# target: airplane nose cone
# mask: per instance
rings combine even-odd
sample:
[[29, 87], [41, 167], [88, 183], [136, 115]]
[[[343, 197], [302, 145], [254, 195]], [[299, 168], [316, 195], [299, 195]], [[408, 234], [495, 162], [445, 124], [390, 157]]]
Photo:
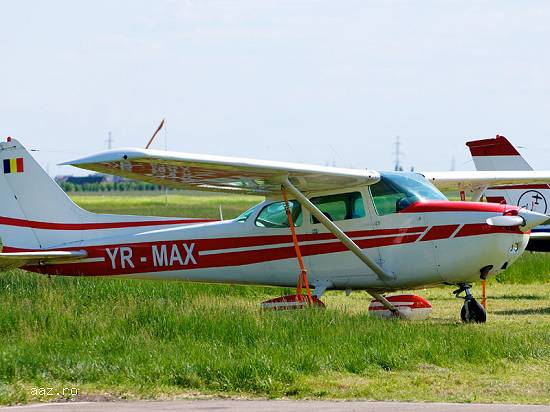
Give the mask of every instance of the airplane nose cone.
[[518, 215], [523, 218], [525, 223], [521, 227], [522, 231], [527, 231], [535, 227], [543, 224], [550, 221], [550, 217], [546, 215], [521, 208]]

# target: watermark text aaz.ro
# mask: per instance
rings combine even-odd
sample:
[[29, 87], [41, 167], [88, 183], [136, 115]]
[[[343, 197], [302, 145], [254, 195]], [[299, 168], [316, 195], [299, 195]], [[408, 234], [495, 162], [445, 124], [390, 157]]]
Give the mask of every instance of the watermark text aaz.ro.
[[32, 387], [30, 393], [31, 391], [31, 396], [42, 396], [40, 397], [47, 396], [57, 397], [61, 396], [64, 397], [68, 397], [77, 396], [79, 392], [77, 387], [72, 387], [56, 388], [52, 387]]

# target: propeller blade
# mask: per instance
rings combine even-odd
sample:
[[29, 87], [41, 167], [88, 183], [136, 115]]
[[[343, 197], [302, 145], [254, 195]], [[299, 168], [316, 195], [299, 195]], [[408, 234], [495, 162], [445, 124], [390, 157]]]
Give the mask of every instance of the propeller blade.
[[525, 220], [519, 216], [508, 216], [503, 215], [499, 216], [496, 216], [486, 219], [486, 223], [491, 226], [501, 227], [505, 227], [522, 226], [525, 224]]

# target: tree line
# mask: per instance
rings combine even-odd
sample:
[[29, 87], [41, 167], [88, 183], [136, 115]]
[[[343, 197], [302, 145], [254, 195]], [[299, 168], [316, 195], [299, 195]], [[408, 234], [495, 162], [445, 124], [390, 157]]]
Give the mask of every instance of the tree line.
[[125, 181], [121, 182], [115, 182], [87, 183], [77, 184], [69, 182], [58, 182], [59, 186], [67, 193], [78, 192], [109, 192], [118, 191], [122, 192], [129, 191], [157, 191], [164, 190], [164, 187], [150, 183], [129, 181]]

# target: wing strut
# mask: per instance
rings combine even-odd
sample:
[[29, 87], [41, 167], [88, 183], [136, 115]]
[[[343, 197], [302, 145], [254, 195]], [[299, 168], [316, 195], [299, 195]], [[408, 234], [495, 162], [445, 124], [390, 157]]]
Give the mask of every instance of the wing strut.
[[302, 301], [302, 287], [305, 286], [307, 294], [308, 303], [310, 306], [313, 302], [312, 296], [307, 277], [307, 272], [304, 265], [297, 237], [293, 220], [288, 201], [287, 195], [283, 186], [282, 188], [282, 194], [284, 199], [285, 205], [285, 209], [289, 223], [290, 228], [292, 236], [294, 246], [300, 269], [300, 273], [296, 290], [296, 295], [298, 300]]
[[[305, 208], [337, 238], [353, 253], [362, 261], [383, 281], [387, 281], [394, 280], [394, 276], [385, 272], [381, 267], [368, 257], [356, 243], [350, 238], [337, 226], [329, 219], [303, 194], [289, 181], [288, 177], [284, 177], [281, 184], [296, 198], [301, 205]], [[394, 313], [398, 314], [398, 309], [388, 301], [381, 295], [372, 291], [366, 291], [380, 302], [388, 309]]]

